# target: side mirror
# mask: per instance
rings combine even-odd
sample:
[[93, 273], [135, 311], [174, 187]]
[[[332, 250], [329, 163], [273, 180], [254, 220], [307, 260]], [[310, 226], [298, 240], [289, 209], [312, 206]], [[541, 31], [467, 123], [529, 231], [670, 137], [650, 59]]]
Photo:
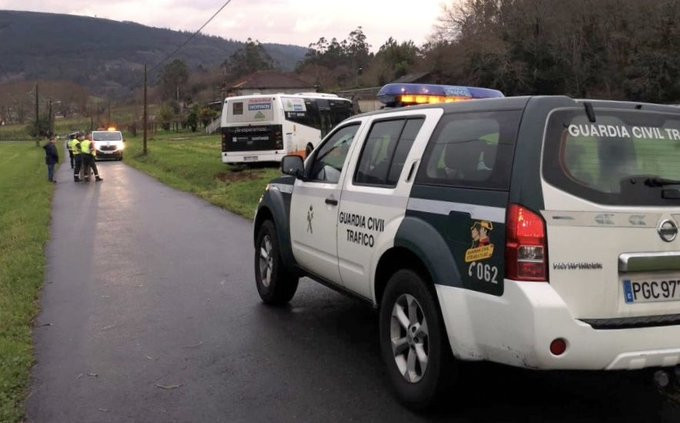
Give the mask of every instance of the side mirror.
[[303, 160], [300, 156], [296, 155], [288, 155], [283, 157], [281, 164], [281, 169], [283, 174], [291, 175], [299, 179], [303, 179], [304, 175], [304, 165]]

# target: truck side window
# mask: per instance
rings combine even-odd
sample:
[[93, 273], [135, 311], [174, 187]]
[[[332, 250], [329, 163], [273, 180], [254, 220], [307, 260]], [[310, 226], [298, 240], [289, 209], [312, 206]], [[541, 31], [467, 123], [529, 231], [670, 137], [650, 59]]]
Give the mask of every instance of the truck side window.
[[396, 185], [414, 141], [424, 122], [424, 118], [420, 118], [416, 119], [408, 119], [401, 135], [390, 167], [390, 171], [387, 177], [387, 184], [394, 186]]
[[508, 190], [516, 139], [521, 113], [517, 111], [500, 111], [498, 112], [470, 113], [455, 113], [443, 116], [426, 150], [416, 181], [423, 184]]
[[343, 127], [337, 131], [320, 146], [313, 156], [309, 176], [310, 180], [315, 182], [336, 183], [338, 182], [350, 147], [354, 139], [354, 137], [360, 125], [355, 124]]
[[422, 118], [415, 119], [401, 119], [381, 121], [374, 123], [364, 144], [354, 180], [356, 184], [387, 186], [395, 186], [405, 162], [406, 157], [423, 122]]

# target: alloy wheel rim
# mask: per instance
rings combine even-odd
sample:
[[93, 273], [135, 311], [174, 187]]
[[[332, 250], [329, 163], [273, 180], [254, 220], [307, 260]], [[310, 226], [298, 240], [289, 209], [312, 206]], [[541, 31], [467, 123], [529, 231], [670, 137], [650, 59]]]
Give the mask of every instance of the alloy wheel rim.
[[410, 383], [418, 383], [424, 375], [428, 366], [429, 350], [429, 330], [423, 310], [416, 298], [409, 294], [401, 294], [394, 303], [391, 315], [390, 330], [390, 341], [394, 359], [399, 371], [406, 381]]
[[268, 234], [264, 236], [260, 245], [260, 253], [259, 262], [260, 278], [263, 286], [268, 288], [271, 283], [273, 267], [273, 256], [272, 252], [273, 248], [271, 237]]

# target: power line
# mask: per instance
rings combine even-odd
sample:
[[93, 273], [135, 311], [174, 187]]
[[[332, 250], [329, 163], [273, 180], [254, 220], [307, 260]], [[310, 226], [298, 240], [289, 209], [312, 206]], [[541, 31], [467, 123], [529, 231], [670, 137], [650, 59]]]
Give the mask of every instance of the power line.
[[178, 52], [190, 42], [196, 36], [227, 6], [232, 0], [227, 0], [203, 25], [189, 37], [186, 41], [165, 57], [161, 61], [151, 68], [149, 72], [152, 72], [174, 55]]

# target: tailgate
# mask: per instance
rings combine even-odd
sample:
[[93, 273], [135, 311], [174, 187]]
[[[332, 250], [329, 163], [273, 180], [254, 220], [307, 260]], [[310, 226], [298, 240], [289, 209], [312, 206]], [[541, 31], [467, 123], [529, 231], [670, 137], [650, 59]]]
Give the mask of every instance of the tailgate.
[[590, 116], [581, 107], [555, 111], [549, 119], [544, 144], [542, 168], [544, 205], [543, 215], [546, 219], [550, 283], [568, 305], [573, 317], [586, 320], [603, 319], [644, 318], [652, 324], [668, 320], [668, 316], [680, 317], [680, 240], [677, 233], [680, 220], [680, 114], [670, 107], [668, 112], [621, 109], [597, 110]]
[[638, 211], [634, 213], [622, 213], [607, 211], [583, 212], [548, 210], [543, 213], [547, 224], [550, 282], [568, 305], [573, 317], [581, 319], [617, 318], [680, 314], [680, 246], [676, 241], [668, 242], [663, 240], [658, 229], [662, 222], [680, 222], [680, 209], [675, 215], [653, 211]]

